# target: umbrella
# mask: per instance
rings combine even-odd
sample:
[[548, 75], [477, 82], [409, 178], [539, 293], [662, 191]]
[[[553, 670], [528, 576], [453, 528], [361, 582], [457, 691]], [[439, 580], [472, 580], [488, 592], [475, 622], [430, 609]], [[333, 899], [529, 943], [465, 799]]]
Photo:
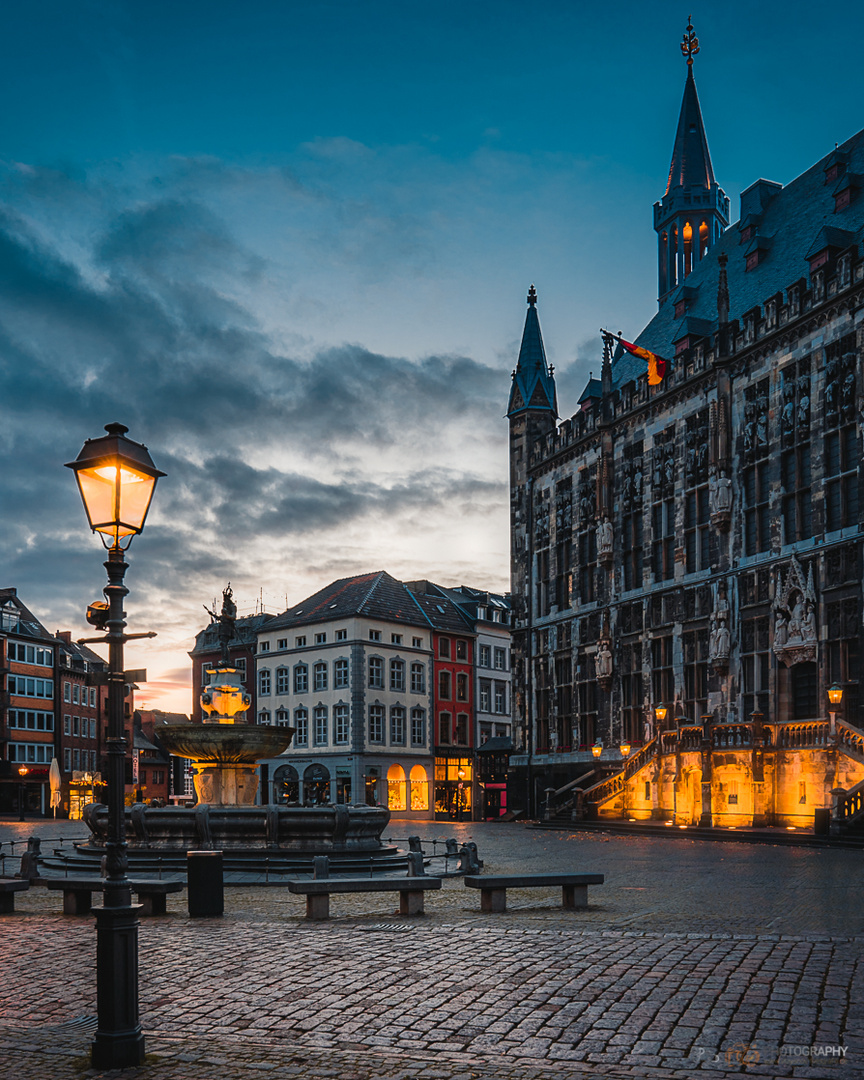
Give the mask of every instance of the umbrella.
[[50, 797], [50, 804], [54, 809], [54, 816], [56, 819], [56, 810], [61, 801], [61, 775], [59, 765], [55, 756], [51, 762], [49, 773]]

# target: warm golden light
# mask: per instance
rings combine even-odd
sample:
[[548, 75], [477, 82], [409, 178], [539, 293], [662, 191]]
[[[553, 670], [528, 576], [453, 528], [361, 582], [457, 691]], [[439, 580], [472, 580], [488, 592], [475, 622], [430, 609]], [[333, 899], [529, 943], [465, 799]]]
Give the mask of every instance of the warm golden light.
[[66, 465], [74, 470], [91, 529], [111, 538], [113, 546], [120, 546], [120, 540], [135, 535], [143, 529], [157, 479], [165, 474], [155, 468], [146, 447], [125, 437], [126, 428], [121, 424], [106, 425], [107, 436], [86, 442], [75, 462]]
[[657, 720], [661, 722], [665, 720], [668, 712], [667, 707], [663, 706], [657, 706], [655, 709], [655, 716]]
[[19, 775], [23, 777], [27, 775], [29, 771], [28, 767], [23, 765], [18, 768]]
[[626, 758], [628, 757], [631, 750], [631, 744], [625, 742], [620, 745], [620, 751], [623, 757]]
[[598, 740], [591, 748], [593, 756], [596, 758], [599, 758], [602, 752], [602, 743]]
[[837, 706], [841, 704], [843, 693], [843, 691], [841, 687], [835, 683], [827, 690], [829, 701], [833, 706]]

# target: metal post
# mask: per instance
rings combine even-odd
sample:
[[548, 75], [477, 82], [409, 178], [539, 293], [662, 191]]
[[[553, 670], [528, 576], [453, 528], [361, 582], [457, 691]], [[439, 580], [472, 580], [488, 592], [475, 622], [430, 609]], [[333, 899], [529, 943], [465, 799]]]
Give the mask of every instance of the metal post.
[[123, 601], [128, 592], [123, 583], [127, 564], [118, 544], [110, 549], [105, 565], [109, 582], [104, 591], [109, 605], [106, 640], [109, 644], [107, 765], [108, 773], [108, 839], [106, 843], [106, 877], [104, 881], [103, 907], [94, 909], [97, 932], [97, 999], [98, 1027], [91, 1049], [92, 1066], [97, 1069], [113, 1069], [140, 1065], [144, 1059], [144, 1039], [139, 1018], [138, 983], [138, 905], [132, 905], [125, 834], [125, 757], [126, 743], [124, 725], [125, 678], [124, 671], [125, 616]]

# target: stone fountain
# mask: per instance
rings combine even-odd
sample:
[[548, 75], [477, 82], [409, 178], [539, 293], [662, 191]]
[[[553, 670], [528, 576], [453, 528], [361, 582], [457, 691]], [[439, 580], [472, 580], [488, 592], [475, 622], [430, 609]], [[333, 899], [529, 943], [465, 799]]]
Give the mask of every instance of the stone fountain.
[[[329, 805], [313, 807], [254, 804], [258, 786], [257, 761], [284, 753], [295, 731], [289, 727], [250, 726], [244, 719], [251, 700], [229, 658], [228, 645], [234, 635], [236, 611], [229, 585], [224, 591], [221, 613], [208, 612], [218, 623], [222, 658], [209, 672], [213, 680], [200, 694], [204, 723], [164, 726], [157, 736], [170, 753], [192, 760], [197, 806], [149, 808], [137, 803], [126, 812], [126, 831], [130, 869], [133, 874], [155, 869], [184, 870], [187, 850], [222, 850], [225, 870], [246, 873], [308, 871], [316, 855], [328, 855], [333, 872], [401, 868], [408, 863], [405, 854], [379, 840], [390, 817], [388, 809], [363, 805]], [[85, 808], [84, 818], [93, 835], [89, 841], [76, 845], [76, 854], [69, 862], [69, 868], [92, 869], [92, 862], [102, 856], [107, 835], [108, 807], [92, 804]]]

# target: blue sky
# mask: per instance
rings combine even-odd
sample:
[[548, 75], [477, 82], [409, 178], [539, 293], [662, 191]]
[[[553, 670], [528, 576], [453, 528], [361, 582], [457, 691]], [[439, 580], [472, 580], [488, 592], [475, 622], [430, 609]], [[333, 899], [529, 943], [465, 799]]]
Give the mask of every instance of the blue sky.
[[[161, 635], [132, 658], [154, 676], [142, 700], [187, 709], [185, 654], [208, 603], [231, 578], [242, 610], [284, 608], [335, 577], [372, 570], [505, 589], [508, 581], [506, 403], [530, 283], [536, 283], [547, 353], [556, 366], [562, 414], [570, 415], [589, 371], [598, 369], [601, 324], [635, 336], [656, 309], [656, 250], [651, 207], [664, 189], [686, 69], [678, 48], [689, 10], [665, 3], [377, 2], [46, 2], [6, 7], [0, 50], [0, 186], [0, 540], [2, 585], [13, 585], [51, 628], [82, 629], [83, 607], [102, 587], [98, 545], [88, 534], [65, 462], [109, 420], [123, 420], [165, 471], [146, 533], [131, 546], [129, 619]], [[736, 210], [739, 191], [760, 176], [786, 183], [863, 125], [858, 56], [864, 23], [862, 6], [840, 3], [827, 16], [809, 4], [733, 2], [692, 11], [702, 50], [694, 68], [716, 174]]]

